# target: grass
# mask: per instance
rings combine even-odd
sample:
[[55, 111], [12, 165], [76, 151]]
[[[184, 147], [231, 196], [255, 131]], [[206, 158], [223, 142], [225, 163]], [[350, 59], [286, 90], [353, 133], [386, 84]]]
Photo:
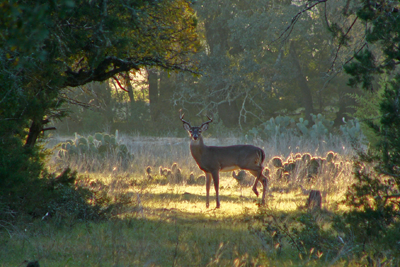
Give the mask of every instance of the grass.
[[[250, 187], [239, 186], [229, 173], [221, 173], [220, 192], [221, 208], [215, 210], [215, 189], [211, 188], [210, 209], [206, 209], [204, 184], [169, 183], [163, 182], [166, 178], [156, 173], [159, 166], [170, 167], [173, 162], [177, 162], [186, 178], [192, 171], [196, 176], [201, 174], [190, 155], [186, 141], [179, 139], [138, 139], [129, 141], [125, 135], [125, 140], [136, 159], [123, 171], [117, 166], [109, 166], [101, 172], [82, 172], [77, 183], [108, 197], [109, 201], [104, 208], [111, 207], [108, 219], [96, 221], [81, 221], [73, 218], [59, 222], [50, 216], [38, 219], [28, 224], [22, 223], [11, 226], [3, 225], [0, 218], [0, 266], [25, 266], [27, 261], [37, 260], [41, 266], [328, 266], [359, 266], [367, 263], [369, 259], [355, 254], [357, 245], [350, 239], [340, 243], [336, 237], [320, 235], [313, 238], [314, 233], [299, 222], [299, 218], [315, 221], [321, 228], [329, 231], [333, 216], [346, 208], [339, 203], [343, 198], [344, 191], [351, 181], [351, 168], [345, 167], [334, 179], [325, 173], [320, 173], [316, 179], [307, 183], [300, 179], [298, 173], [294, 172], [291, 182], [281, 180], [271, 175], [271, 186], [266, 207], [258, 207], [260, 198], [256, 198]], [[326, 192], [322, 212], [308, 213], [302, 209], [308, 197], [298, 188], [299, 184]], [[56, 170], [68, 165], [74, 168], [84, 170], [82, 161], [61, 162], [54, 159], [49, 167]], [[148, 165], [153, 167], [153, 180], [146, 178], [145, 169]], [[292, 243], [293, 239], [302, 237], [305, 244]], [[348, 161], [350, 152], [341, 154], [341, 160]], [[293, 153], [277, 153], [291, 158]], [[228, 144], [237, 142], [231, 139]], [[318, 153], [323, 156], [321, 148]], [[264, 144], [264, 148], [272, 144]], [[316, 152], [315, 148], [308, 150]]]
[[[117, 199], [119, 195], [129, 196], [131, 202], [120, 207], [110, 220], [95, 222], [66, 222], [58, 226], [47, 220], [38, 220], [22, 229], [13, 232], [11, 237], [3, 234], [1, 240], [0, 266], [18, 266], [25, 260], [38, 260], [42, 266], [231, 266], [235, 264], [254, 265], [258, 262], [264, 265], [268, 263], [288, 266], [309, 265], [315, 263], [295, 259], [278, 257], [276, 249], [263, 243], [263, 239], [248, 231], [260, 223], [254, 219], [258, 211], [257, 201], [250, 188], [241, 188], [233, 184], [234, 180], [224, 176], [221, 180], [221, 209], [205, 209], [205, 187], [200, 185], [187, 186], [183, 185], [164, 185], [150, 184], [130, 187], [126, 189], [109, 189], [108, 193]], [[307, 197], [296, 192], [290, 193], [274, 193], [268, 199], [269, 210], [295, 212]], [[93, 177], [110, 181], [110, 177], [93, 173]], [[326, 207], [331, 204], [332, 199], [325, 203]]]

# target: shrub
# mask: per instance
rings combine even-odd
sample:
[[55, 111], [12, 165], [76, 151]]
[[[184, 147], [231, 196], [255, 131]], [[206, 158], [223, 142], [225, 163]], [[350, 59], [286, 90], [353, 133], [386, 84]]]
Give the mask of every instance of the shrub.
[[276, 247], [278, 254], [288, 243], [293, 249], [285, 249], [295, 256], [300, 254], [302, 258], [309, 258], [318, 259], [322, 257], [329, 259], [337, 255], [342, 246], [340, 239], [338, 239], [335, 230], [331, 227], [327, 227], [332, 222], [329, 216], [321, 212], [313, 214], [309, 212], [283, 213], [278, 213], [267, 210], [260, 209], [256, 219], [262, 222], [262, 227], [258, 229], [250, 229], [258, 235], [261, 235], [263, 240], [271, 244], [271, 247]]
[[100, 205], [87, 204], [89, 200], [95, 197], [94, 193], [82, 187], [75, 185], [77, 176], [77, 172], [67, 168], [59, 174], [49, 173], [44, 169], [40, 178], [19, 187], [13, 193], [13, 198], [6, 199], [2, 198], [2, 204], [8, 209], [0, 209], [0, 217], [5, 218], [6, 212], [12, 211], [17, 215], [13, 217], [8, 216], [9, 221], [23, 217], [28, 218], [40, 218], [43, 220], [50, 218], [56, 219], [59, 223], [63, 223], [67, 219], [72, 221], [79, 220], [92, 220], [101, 218]]
[[[384, 240], [384, 239], [391, 240], [389, 236], [392, 232], [393, 225], [398, 225], [400, 217], [400, 196], [399, 192], [400, 182], [400, 110], [400, 75], [397, 75], [393, 80], [383, 85], [384, 89], [380, 104], [380, 121], [378, 125], [371, 121], [367, 121], [368, 124], [375, 132], [380, 141], [376, 144], [371, 145], [368, 153], [359, 152], [360, 160], [355, 163], [355, 175], [356, 181], [349, 189], [346, 195], [346, 203], [351, 209], [345, 217], [349, 227], [353, 228], [356, 238], [365, 244], [370, 242]], [[397, 243], [390, 243], [388, 247], [396, 246]]]

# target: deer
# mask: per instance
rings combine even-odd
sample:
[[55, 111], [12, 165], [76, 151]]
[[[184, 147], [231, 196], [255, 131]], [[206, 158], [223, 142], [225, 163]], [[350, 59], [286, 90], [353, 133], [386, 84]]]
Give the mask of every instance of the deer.
[[200, 127], [193, 126], [188, 122], [184, 120], [184, 114], [182, 114], [182, 110], [180, 110], [180, 119], [183, 123], [183, 127], [188, 133], [191, 139], [190, 146], [191, 154], [199, 167], [206, 174], [206, 208], [209, 208], [209, 195], [211, 182], [211, 178], [213, 179], [215, 192], [216, 192], [216, 209], [220, 208], [219, 191], [219, 172], [227, 172], [240, 169], [247, 170], [256, 177], [252, 190], [258, 198], [259, 194], [257, 188], [258, 182], [262, 183], [263, 189], [261, 205], [265, 205], [265, 200], [266, 192], [268, 185], [268, 179], [263, 174], [263, 164], [265, 157], [265, 153], [261, 148], [251, 145], [214, 146], [208, 146], [204, 144], [202, 135], [208, 128], [213, 119], [207, 116], [209, 120], [202, 123]]

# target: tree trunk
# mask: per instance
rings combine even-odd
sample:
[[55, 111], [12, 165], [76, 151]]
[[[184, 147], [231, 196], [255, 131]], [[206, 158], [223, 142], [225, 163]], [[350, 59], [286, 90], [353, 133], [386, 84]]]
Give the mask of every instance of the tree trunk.
[[133, 111], [133, 107], [135, 102], [134, 96], [133, 89], [130, 79], [130, 74], [129, 72], [125, 72], [125, 82], [126, 90], [128, 90], [128, 95], [130, 103], [130, 112], [131, 112], [130, 116], [133, 116], [132, 111]]
[[296, 80], [298, 81], [301, 92], [303, 103], [305, 110], [305, 118], [309, 121], [311, 122], [311, 113], [314, 113], [313, 103], [311, 91], [308, 85], [306, 78], [303, 73], [299, 62], [298, 56], [296, 52], [295, 46], [295, 42], [293, 40], [290, 44], [290, 53], [292, 57], [294, 66], [297, 70], [297, 75]]
[[158, 71], [157, 71], [153, 69], [152, 70], [148, 70], [148, 76], [149, 90], [150, 110], [151, 119], [157, 122], [159, 113], [158, 108], [159, 93], [158, 82]]
[[307, 209], [311, 210], [309, 211], [321, 210], [322, 206], [322, 195], [320, 191], [318, 190], [311, 190], [308, 198], [306, 204]]
[[44, 125], [50, 122], [48, 119], [41, 120], [35, 119], [37, 120], [33, 120], [31, 124], [26, 142], [24, 146], [32, 148], [35, 145], [38, 138], [42, 131], [49, 130], [55, 130], [55, 127], [52, 127], [44, 129]]
[[159, 100], [158, 104], [159, 108], [159, 115], [161, 120], [162, 118], [162, 122], [167, 122], [170, 120], [171, 116], [174, 116], [174, 109], [173, 104], [171, 104], [172, 99], [174, 94], [174, 91], [177, 85], [176, 82], [176, 75], [173, 74], [169, 75], [167, 71], [161, 71], [160, 73], [159, 92]]

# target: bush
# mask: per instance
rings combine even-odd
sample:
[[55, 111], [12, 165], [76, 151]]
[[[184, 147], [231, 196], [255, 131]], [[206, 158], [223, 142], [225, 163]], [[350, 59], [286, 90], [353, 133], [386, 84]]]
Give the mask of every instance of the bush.
[[[41, 173], [41, 178], [33, 181], [17, 188], [13, 193], [13, 198], [8, 199], [2, 198], [1, 203], [3, 207], [0, 211], [0, 217], [10, 220], [24, 218], [29, 220], [37, 218], [44, 220], [50, 218], [56, 219], [57, 222], [62, 223], [68, 221], [80, 221], [100, 219], [103, 215], [99, 205], [94, 205], [87, 203], [92, 199], [96, 197], [94, 193], [82, 187], [76, 186], [75, 182], [77, 178], [77, 172], [67, 168], [58, 175], [53, 173], [49, 173], [45, 170]], [[6, 216], [11, 212], [16, 216]]]
[[271, 246], [276, 248], [278, 253], [287, 243], [293, 248], [285, 251], [290, 251], [294, 255], [301, 255], [302, 258], [317, 259], [324, 257], [328, 259], [335, 257], [338, 253], [342, 246], [340, 239], [338, 239], [335, 229], [331, 227], [326, 227], [332, 224], [331, 216], [322, 212], [318, 213], [302, 212], [297, 212], [293, 214], [287, 213], [276, 213], [266, 210], [260, 210], [257, 219], [262, 222], [262, 226], [260, 230], [253, 229], [257, 234], [262, 236], [263, 240], [271, 243]]
[[[400, 196], [399, 192], [400, 184], [400, 101], [400, 74], [391, 81], [383, 85], [384, 87], [383, 94], [380, 103], [380, 120], [379, 124], [375, 124], [371, 121], [367, 122], [371, 129], [374, 130], [380, 141], [376, 144], [372, 145], [367, 153], [359, 152], [360, 160], [355, 163], [355, 175], [356, 181], [349, 189], [346, 195], [346, 203], [351, 209], [345, 216], [347, 222], [354, 231], [356, 238], [362, 243], [379, 242], [386, 239], [389, 241], [393, 226], [399, 224], [400, 214]], [[389, 248], [398, 245], [397, 243], [387, 244]]]

